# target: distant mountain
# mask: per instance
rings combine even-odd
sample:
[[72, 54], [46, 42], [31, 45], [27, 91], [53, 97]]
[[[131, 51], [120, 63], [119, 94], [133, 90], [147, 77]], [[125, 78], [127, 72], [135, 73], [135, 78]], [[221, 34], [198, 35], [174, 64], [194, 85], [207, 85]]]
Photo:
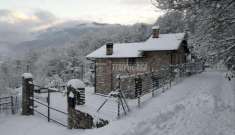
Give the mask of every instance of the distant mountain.
[[32, 40], [22, 42], [12, 46], [11, 47], [12, 50], [17, 50], [18, 53], [23, 53], [26, 51], [33, 49], [42, 49], [50, 47], [56, 47], [54, 48], [63, 47], [67, 45], [76, 44], [78, 41], [80, 36], [88, 32], [95, 31], [98, 29], [105, 27], [113, 26], [115, 25], [92, 22], [86, 23], [81, 23], [77, 21], [72, 21], [70, 22], [66, 22], [62, 24], [55, 26], [51, 27], [47, 29], [31, 33], [33, 34], [35, 38]]
[[[20, 42], [16, 44], [10, 45], [9, 47], [12, 51], [14, 55], [21, 55], [33, 49], [34, 50], [36, 49], [41, 50], [49, 48], [61, 48], [69, 46], [76, 46], [76, 48], [82, 48], [77, 50], [80, 54], [84, 55], [95, 49], [96, 49], [102, 45], [106, 42], [136, 42], [141, 41], [148, 35], [149, 31], [149, 26], [141, 24], [137, 24], [130, 26], [126, 25], [114, 24], [108, 24], [92, 22], [69, 21], [38, 31], [33, 31], [31, 34], [31, 39], [26, 41]], [[86, 49], [86, 51], [83, 50]]]
[[4, 57], [10, 55], [12, 55], [12, 50], [9, 48], [10, 44], [11, 43], [5, 42], [0, 42], [0, 57]]

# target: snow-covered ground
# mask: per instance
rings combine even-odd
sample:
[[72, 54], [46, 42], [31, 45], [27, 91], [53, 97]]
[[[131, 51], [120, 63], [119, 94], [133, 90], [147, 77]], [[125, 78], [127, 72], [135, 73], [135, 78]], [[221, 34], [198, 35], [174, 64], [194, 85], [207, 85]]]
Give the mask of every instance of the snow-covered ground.
[[[206, 72], [191, 77], [184, 80], [180, 83], [172, 87], [171, 89], [160, 95], [150, 99], [144, 103], [140, 109], [132, 107], [132, 110], [127, 117], [123, 117], [119, 120], [113, 119], [110, 124], [102, 128], [87, 130], [69, 130], [54, 123], [49, 123], [43, 118], [38, 115], [33, 116], [9, 115], [7, 117], [4, 115], [0, 115], [0, 135], [40, 135], [44, 134], [57, 135], [73, 135], [77, 134], [92, 135], [96, 135], [100, 134], [105, 135], [235, 135], [235, 80], [229, 81], [225, 78], [223, 73], [213, 72]], [[86, 102], [90, 102], [88, 98]]]
[[[112, 121], [113, 121], [117, 120], [118, 104], [117, 98], [112, 97], [110, 96], [108, 97], [100, 95], [95, 94], [94, 89], [94, 87], [86, 87], [85, 94], [86, 99], [85, 100], [86, 103], [83, 105], [76, 106], [76, 109], [90, 114], [96, 118], [101, 118], [105, 120]], [[56, 93], [51, 93], [50, 99], [50, 103], [51, 107], [55, 108], [64, 112], [67, 112], [67, 101], [66, 94]], [[51, 117], [63, 123], [66, 123], [67, 118], [65, 115], [52, 110], [51, 111]], [[138, 106], [138, 100], [136, 99], [126, 99], [130, 108], [135, 110]], [[47, 98], [47, 93], [43, 93], [45, 94], [35, 94], [35, 96], [37, 100], [46, 104]], [[152, 94], [150, 93], [141, 97], [141, 105], [144, 105], [146, 101], [147, 102], [152, 99]], [[47, 107], [43, 106], [42, 106], [36, 102], [34, 102], [35, 106], [37, 106], [36, 110], [38, 110], [44, 114], [47, 114]], [[125, 116], [124, 115], [124, 112], [122, 108], [121, 107], [120, 112], [121, 117]], [[161, 88], [156, 91], [155, 92], [156, 95], [160, 93], [163, 89]], [[101, 109], [101, 105], [105, 102], [105, 104], [104, 104]]]

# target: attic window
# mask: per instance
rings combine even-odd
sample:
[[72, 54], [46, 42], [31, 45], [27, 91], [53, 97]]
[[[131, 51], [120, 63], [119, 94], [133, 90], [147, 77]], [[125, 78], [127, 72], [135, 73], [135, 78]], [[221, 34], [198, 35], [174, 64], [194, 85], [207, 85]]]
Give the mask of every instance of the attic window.
[[135, 65], [136, 65], [136, 58], [129, 58], [128, 61], [128, 65], [132, 66]]

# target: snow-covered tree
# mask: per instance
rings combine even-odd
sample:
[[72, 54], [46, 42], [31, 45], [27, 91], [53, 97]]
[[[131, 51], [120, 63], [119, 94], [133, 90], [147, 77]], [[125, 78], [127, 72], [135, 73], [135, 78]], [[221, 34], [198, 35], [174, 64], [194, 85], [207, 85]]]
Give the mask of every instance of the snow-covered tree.
[[175, 33], [184, 32], [185, 22], [184, 16], [185, 17], [183, 13], [178, 11], [170, 11], [168, 12], [162, 16], [158, 18], [157, 22], [155, 23], [158, 24], [160, 26], [161, 32], [162, 33]]
[[194, 49], [195, 53], [201, 57], [214, 63], [222, 61], [226, 64], [228, 64], [234, 61], [234, 57], [235, 53], [234, 51], [235, 41], [235, 0], [153, 0], [154, 5], [158, 8], [168, 11], [177, 11], [182, 12], [185, 16], [186, 27], [190, 32], [190, 40], [191, 44]]
[[[54, 35], [56, 37], [59, 32], [60, 38], [68, 38], [66, 43], [61, 47], [55, 47], [48, 45], [50, 47], [39, 48], [34, 48], [30, 49], [21, 57], [16, 58], [12, 59], [6, 59], [1, 61], [0, 66], [0, 86], [2, 91], [9, 87], [13, 88], [21, 86], [21, 75], [25, 72], [31, 72], [34, 76], [35, 83], [44, 86], [52, 86], [56, 85], [60, 83], [62, 84], [67, 82], [68, 80], [76, 78], [83, 77], [87, 80], [91, 78], [90, 70], [88, 69], [90, 64], [86, 59], [86, 55], [91, 52], [108, 42], [120, 43], [125, 42], [137, 42], [145, 40], [149, 35], [151, 31], [150, 25], [143, 24], [139, 24], [131, 25], [110, 25], [94, 26], [86, 28], [73, 28], [71, 33], [71, 28], [60, 30], [58, 32], [54, 33], [47, 32], [39, 36], [39, 38], [43, 37], [43, 39], [49, 37], [53, 39]], [[76, 33], [80, 34], [76, 38]], [[65, 37], [60, 35], [67, 35]], [[62, 34], [65, 32], [67, 34]]]

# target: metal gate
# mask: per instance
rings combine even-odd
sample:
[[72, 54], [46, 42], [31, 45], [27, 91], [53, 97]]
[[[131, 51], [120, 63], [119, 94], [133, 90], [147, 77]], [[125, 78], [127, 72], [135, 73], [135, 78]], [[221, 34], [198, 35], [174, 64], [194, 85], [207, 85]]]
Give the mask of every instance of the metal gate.
[[[34, 85], [34, 97], [30, 97], [30, 100], [32, 100], [34, 105], [32, 109], [33, 109], [33, 111], [37, 113], [46, 118], [47, 118], [48, 122], [52, 122], [56, 123], [65, 127], [67, 127], [67, 120], [68, 114], [66, 111], [62, 110], [56, 108], [51, 105], [51, 98], [52, 94], [61, 93], [59, 94], [63, 93], [59, 91], [51, 88], [46, 88], [33, 84], [31, 85]], [[53, 116], [52, 118], [52, 114], [54, 114]], [[65, 120], [62, 120], [63, 119]]]

